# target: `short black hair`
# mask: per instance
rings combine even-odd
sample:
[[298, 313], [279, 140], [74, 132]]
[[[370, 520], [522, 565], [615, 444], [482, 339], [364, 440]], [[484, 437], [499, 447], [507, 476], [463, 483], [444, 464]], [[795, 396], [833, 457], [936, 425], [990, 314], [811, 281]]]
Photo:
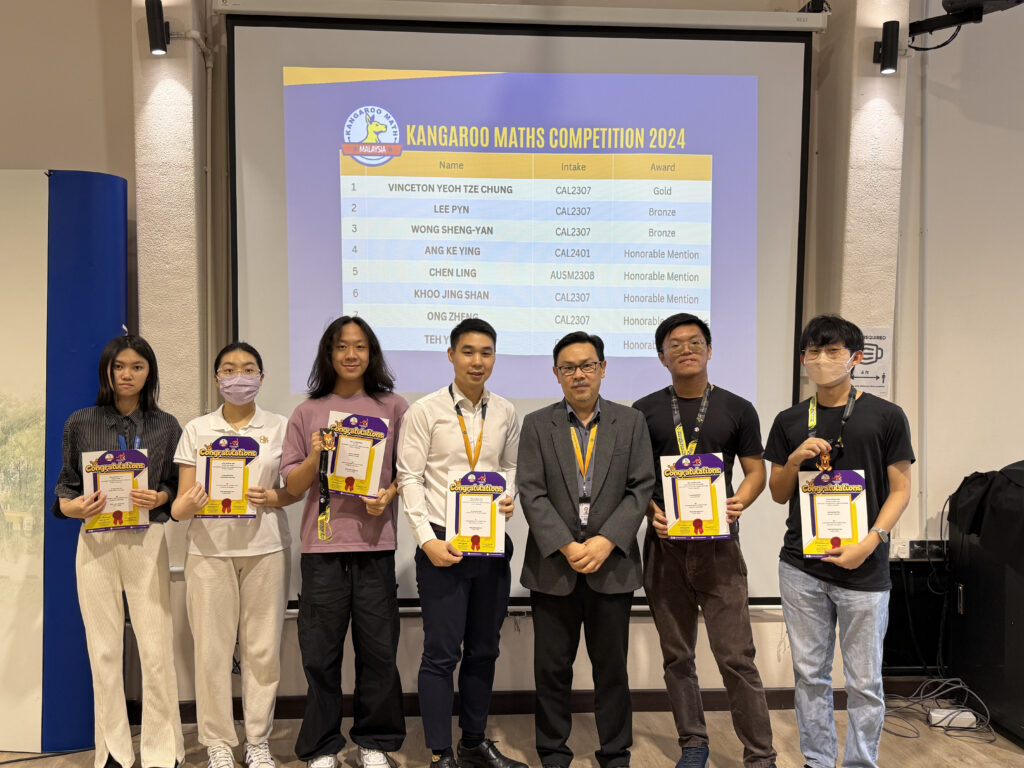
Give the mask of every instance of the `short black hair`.
[[553, 349], [553, 356], [554, 364], [557, 365], [559, 353], [566, 347], [573, 344], [584, 343], [589, 343], [594, 347], [598, 357], [598, 361], [604, 361], [604, 342], [599, 336], [580, 331], [576, 331], [568, 334], [562, 337], [555, 345]]
[[223, 357], [229, 353], [235, 351], [242, 351], [250, 355], [254, 358], [261, 373], [263, 373], [263, 364], [261, 356], [257, 350], [251, 345], [243, 341], [236, 341], [228, 344], [220, 350], [215, 359], [213, 369], [216, 374]]
[[150, 344], [143, 337], [132, 334], [126, 334], [112, 338], [106, 345], [99, 358], [98, 371], [99, 386], [95, 406], [116, 405], [116, 396], [111, 384], [113, 365], [119, 353], [127, 349], [133, 350], [148, 363], [149, 370], [145, 383], [139, 395], [139, 408], [143, 411], [160, 411], [157, 403], [159, 392], [159, 380], [156, 356]]
[[809, 347], [821, 347], [839, 343], [852, 352], [863, 351], [864, 347], [864, 334], [858, 326], [836, 314], [823, 314], [815, 317], [807, 323], [801, 335], [799, 343], [799, 351], [802, 352]]
[[467, 333], [480, 333], [486, 335], [491, 339], [492, 343], [496, 346], [496, 331], [489, 323], [479, 318], [468, 318], [463, 320], [453, 328], [450, 334], [450, 348], [454, 351], [461, 336]]
[[363, 389], [366, 394], [375, 399], [381, 393], [394, 391], [394, 377], [385, 359], [379, 340], [367, 322], [359, 316], [341, 316], [328, 325], [321, 337], [318, 346], [317, 355], [307, 381], [309, 399], [315, 399], [325, 397], [332, 393], [337, 380], [337, 374], [333, 365], [333, 349], [342, 332], [344, 326], [350, 323], [357, 325], [366, 336], [369, 348], [368, 366], [363, 375]]
[[677, 327], [684, 325], [697, 325], [703, 335], [707, 345], [711, 346], [711, 333], [708, 324], [695, 315], [688, 313], [677, 313], [664, 320], [658, 327], [655, 332], [655, 343], [657, 352], [661, 352], [665, 338]]

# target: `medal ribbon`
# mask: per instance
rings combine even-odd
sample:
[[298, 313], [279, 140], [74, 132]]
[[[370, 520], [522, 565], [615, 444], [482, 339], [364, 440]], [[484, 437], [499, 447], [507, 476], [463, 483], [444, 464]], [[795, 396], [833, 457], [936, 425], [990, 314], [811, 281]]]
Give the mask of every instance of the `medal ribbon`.
[[[839, 432], [835, 441], [830, 443], [836, 447], [842, 447], [843, 443], [842, 438], [846, 424], [853, 412], [855, 406], [857, 390], [851, 385], [847, 402], [842, 415]], [[808, 437], [816, 437], [817, 427], [817, 393], [815, 393], [809, 401], [808, 418]], [[830, 453], [823, 453], [818, 456], [817, 466], [820, 471], [831, 471]]]
[[592, 458], [594, 446], [596, 442], [596, 437], [598, 426], [595, 422], [589, 431], [586, 455], [584, 460], [576, 429], [570, 425], [570, 432], [577, 464], [579, 470], [584, 483], [584, 496], [588, 495], [588, 490], [586, 486], [587, 471]]
[[479, 458], [482, 447], [482, 441], [486, 416], [486, 403], [483, 404], [481, 410], [481, 422], [475, 450], [472, 450], [465, 421], [460, 406], [455, 401], [454, 393], [452, 385], [449, 385], [449, 392], [454, 404], [454, 408], [458, 418], [463, 438], [466, 455], [471, 471], [474, 470]]
[[672, 408], [674, 428], [679, 450], [682, 456], [695, 454], [700, 435], [700, 431], [706, 417], [707, 409], [712, 386], [708, 383], [705, 387], [695, 423], [693, 440], [686, 442], [685, 433], [681, 421], [678, 399], [673, 387], [669, 387], [669, 391]]
[[322, 448], [318, 467], [319, 489], [317, 528], [317, 538], [322, 541], [330, 541], [333, 535], [330, 521], [331, 513], [330, 506], [329, 473], [329, 453], [335, 449], [335, 434], [329, 429], [321, 430]]

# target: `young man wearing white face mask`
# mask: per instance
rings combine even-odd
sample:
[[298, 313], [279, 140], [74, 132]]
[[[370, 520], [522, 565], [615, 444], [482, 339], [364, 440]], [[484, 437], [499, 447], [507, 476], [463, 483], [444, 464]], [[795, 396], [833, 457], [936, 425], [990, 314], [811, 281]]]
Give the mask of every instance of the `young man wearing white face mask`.
[[[836, 315], [821, 315], [809, 321], [800, 338], [800, 359], [817, 390], [812, 397], [778, 414], [769, 434], [764, 457], [771, 463], [769, 486], [774, 501], [789, 504], [786, 535], [780, 555], [779, 578], [783, 609], [791, 646], [795, 680], [795, 704], [804, 763], [812, 768], [833, 768], [839, 760], [833, 711], [831, 674], [837, 622], [848, 696], [848, 724], [843, 767], [876, 768], [885, 709], [882, 682], [882, 645], [887, 625], [890, 582], [888, 558], [889, 535], [911, 498], [910, 466], [914, 459], [908, 422], [900, 407], [854, 388], [851, 373], [863, 357], [864, 337], [858, 326]], [[826, 549], [816, 556], [807, 552], [808, 532], [802, 529], [801, 496], [809, 489], [799, 482], [799, 472], [817, 472], [817, 478], [862, 477], [868, 530], [854, 530], [856, 540]]]

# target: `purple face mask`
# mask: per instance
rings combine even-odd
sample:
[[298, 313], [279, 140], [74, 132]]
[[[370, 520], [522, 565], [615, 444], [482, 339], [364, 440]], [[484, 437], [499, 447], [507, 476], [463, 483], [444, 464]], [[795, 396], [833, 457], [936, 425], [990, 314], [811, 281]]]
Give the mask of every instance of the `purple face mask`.
[[261, 386], [261, 375], [245, 375], [240, 373], [230, 376], [221, 376], [217, 379], [220, 392], [227, 402], [237, 406], [246, 405], [254, 400]]

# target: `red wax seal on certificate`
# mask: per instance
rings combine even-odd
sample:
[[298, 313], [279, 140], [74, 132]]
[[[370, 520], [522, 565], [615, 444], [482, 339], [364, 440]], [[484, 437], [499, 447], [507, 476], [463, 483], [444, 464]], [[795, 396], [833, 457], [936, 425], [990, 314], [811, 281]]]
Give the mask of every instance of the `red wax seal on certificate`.
[[830, 543], [832, 548], [835, 549], [841, 547], [841, 538], [837, 536], [830, 538]]

